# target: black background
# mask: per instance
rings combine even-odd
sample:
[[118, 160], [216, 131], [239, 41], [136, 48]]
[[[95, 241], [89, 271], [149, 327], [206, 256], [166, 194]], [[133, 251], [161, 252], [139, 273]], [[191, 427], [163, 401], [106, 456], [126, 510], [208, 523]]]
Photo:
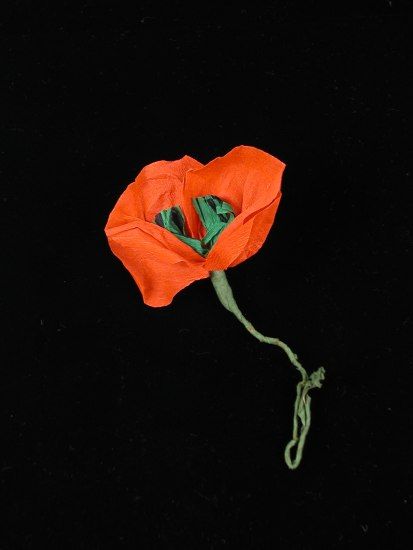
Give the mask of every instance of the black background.
[[[318, 4], [285, 2], [198, 6], [113, 3], [99, 2], [9, 3], [1, 27], [5, 92], [2, 193], [2, 310], [6, 317], [1, 389], [1, 497], [5, 504], [0, 549], [63, 548], [77, 549], [136, 548], [406, 548], [412, 511], [411, 380], [407, 347], [410, 316], [405, 260], [410, 243], [408, 191], [410, 171], [407, 124], [410, 22], [406, 7], [396, 2]], [[299, 355], [309, 372], [323, 364], [328, 374], [323, 389], [313, 392], [313, 424], [300, 468], [292, 473], [283, 462], [283, 449], [291, 434], [292, 410], [297, 374], [281, 351], [256, 343], [218, 302], [209, 280], [198, 281], [177, 295], [170, 307], [155, 309], [145, 306], [131, 277], [110, 251], [102, 228], [119, 195], [146, 163], [190, 155], [204, 163], [240, 144], [258, 146], [287, 163], [283, 184], [284, 193], [273, 230], [258, 255], [227, 273], [239, 304], [260, 331], [284, 339]]]

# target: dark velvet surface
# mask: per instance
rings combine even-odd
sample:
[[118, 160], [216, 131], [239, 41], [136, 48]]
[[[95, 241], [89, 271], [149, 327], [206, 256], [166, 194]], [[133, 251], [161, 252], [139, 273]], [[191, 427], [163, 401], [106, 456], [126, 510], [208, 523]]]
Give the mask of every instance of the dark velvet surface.
[[[371, 5], [340, 3], [324, 8], [312, 1], [304, 6], [286, 1], [263, 5], [194, 6], [187, 12], [181, 3], [162, 6], [141, 3], [118, 5], [109, 2], [9, 3], [2, 23], [3, 77], [5, 84], [2, 195], [2, 311], [5, 316], [1, 388], [1, 496], [3, 504], [0, 550], [47, 548], [94, 549], [119, 548], [213, 549], [218, 548], [407, 548], [412, 513], [411, 388], [409, 276], [405, 262], [410, 245], [411, 173], [408, 132], [409, 15], [402, 3], [381, 1]], [[309, 372], [323, 364], [328, 374], [323, 389], [313, 392], [313, 424], [300, 468], [292, 473], [284, 464], [283, 449], [291, 435], [292, 409], [298, 375], [280, 350], [258, 344], [218, 302], [208, 279], [195, 283], [181, 292], [169, 307], [154, 309], [145, 306], [131, 277], [109, 250], [102, 228], [119, 195], [146, 163], [190, 155], [204, 163], [240, 144], [257, 146], [286, 162], [282, 199], [272, 232], [258, 254], [227, 274], [241, 309], [262, 333], [282, 338], [295, 350]]]

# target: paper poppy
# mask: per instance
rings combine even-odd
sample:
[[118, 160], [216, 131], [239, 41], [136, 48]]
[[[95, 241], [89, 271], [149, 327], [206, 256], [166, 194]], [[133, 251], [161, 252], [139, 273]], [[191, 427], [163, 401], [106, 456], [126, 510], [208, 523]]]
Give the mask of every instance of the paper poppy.
[[[210, 272], [234, 267], [257, 252], [264, 242], [271, 227], [281, 198], [281, 179], [285, 164], [276, 158], [254, 147], [238, 146], [224, 156], [216, 158], [205, 166], [187, 155], [177, 161], [158, 161], [146, 166], [122, 194], [110, 215], [105, 229], [111, 249], [129, 271], [140, 289], [145, 303], [151, 306], [164, 306], [169, 304], [177, 293], [194, 281], [209, 277]], [[194, 247], [204, 239], [208, 231], [197, 212], [195, 199], [203, 197], [211, 197], [228, 205], [233, 213], [231, 220], [221, 226], [221, 231], [211, 246], [206, 248], [204, 255]], [[161, 219], [163, 212], [177, 222], [175, 234], [164, 226]], [[187, 236], [185, 241], [176, 235], [179, 230]], [[188, 239], [193, 239], [193, 247]]]
[[[320, 387], [325, 373], [323, 366], [309, 376], [290, 348], [279, 339], [262, 335], [243, 315], [237, 305], [224, 271], [246, 260], [258, 251], [264, 242], [271, 227], [281, 198], [281, 180], [285, 164], [273, 156], [254, 147], [238, 146], [224, 156], [216, 158], [204, 166], [187, 155], [176, 161], [160, 161], [147, 165], [121, 195], [109, 217], [105, 230], [111, 249], [132, 275], [140, 290], [146, 304], [157, 307], [170, 304], [176, 294], [195, 280], [210, 277], [220, 302], [243, 324], [250, 334], [261, 342], [278, 346], [285, 352], [302, 377], [297, 387], [293, 421], [293, 437], [284, 450], [285, 461], [292, 470], [300, 464], [304, 444], [310, 427], [311, 418], [309, 390]], [[295, 457], [290, 456], [295, 447]]]

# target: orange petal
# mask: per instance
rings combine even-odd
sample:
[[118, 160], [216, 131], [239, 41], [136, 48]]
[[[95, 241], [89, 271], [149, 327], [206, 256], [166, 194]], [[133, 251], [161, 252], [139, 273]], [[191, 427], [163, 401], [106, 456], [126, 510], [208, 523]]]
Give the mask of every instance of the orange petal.
[[267, 206], [253, 214], [241, 214], [230, 224], [226, 227], [219, 237], [215, 245], [208, 256], [205, 266], [209, 271], [218, 270], [223, 270], [236, 265], [247, 259], [257, 252], [263, 244], [272, 226], [274, 219], [281, 197], [281, 192], [274, 201]]
[[109, 217], [105, 230], [112, 251], [130, 272], [141, 291], [145, 303], [152, 306], [163, 306], [169, 304], [177, 292], [195, 280], [207, 277], [208, 273], [203, 266], [205, 260], [187, 245], [169, 232], [153, 223], [156, 213], [181, 203], [183, 186], [186, 172], [192, 168], [200, 168], [202, 164], [188, 156], [182, 158], [176, 161], [163, 161], [155, 162], [143, 168], [133, 183], [129, 185], [120, 197]]
[[209, 276], [209, 272], [204, 267], [205, 260], [188, 246], [168, 231], [152, 223], [137, 220], [119, 228], [105, 229], [112, 252], [117, 256], [132, 275], [142, 294], [144, 302], [149, 306], [158, 307], [170, 304], [174, 296], [181, 290], [192, 282]]
[[226, 269], [251, 256], [261, 247], [271, 227], [281, 196], [281, 180], [285, 165], [282, 161], [254, 147], [240, 146], [230, 151], [226, 156], [215, 159], [202, 168], [191, 170], [187, 173], [183, 190], [186, 213], [193, 197], [210, 194], [215, 195], [232, 205], [237, 216], [222, 233], [208, 256], [205, 266], [208, 270]]
[[266, 207], [256, 213], [245, 223], [251, 227], [248, 241], [241, 252], [241, 254], [233, 259], [229, 267], [233, 267], [246, 260], [256, 253], [262, 246], [265, 241], [270, 230], [273, 225], [275, 216], [282, 196], [280, 192], [276, 199]]
[[156, 214], [163, 210], [182, 203], [182, 191], [186, 172], [190, 169], [202, 167], [201, 163], [188, 156], [175, 161], [158, 161], [145, 166], [136, 178], [134, 182], [129, 185], [120, 197], [109, 217], [107, 228], [111, 228], [119, 226], [137, 219], [153, 222]]
[[275, 157], [257, 148], [248, 146], [238, 146], [222, 157], [218, 157], [199, 169], [190, 169], [186, 175], [184, 187], [184, 199], [210, 194], [215, 195], [232, 205], [236, 215], [250, 208], [257, 210], [267, 205], [277, 196], [281, 186], [281, 176], [286, 164]]

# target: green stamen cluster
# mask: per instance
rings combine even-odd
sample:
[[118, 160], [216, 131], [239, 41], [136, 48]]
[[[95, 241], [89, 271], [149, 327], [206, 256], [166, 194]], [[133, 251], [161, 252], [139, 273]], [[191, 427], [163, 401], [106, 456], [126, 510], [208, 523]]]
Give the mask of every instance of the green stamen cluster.
[[193, 204], [206, 231], [205, 236], [200, 240], [188, 236], [185, 226], [185, 219], [180, 206], [175, 206], [164, 210], [157, 214], [155, 218], [155, 223], [160, 226], [165, 228], [202, 256], [206, 256], [213, 247], [224, 228], [235, 218], [235, 214], [230, 204], [213, 195], [208, 195], [192, 199]]

